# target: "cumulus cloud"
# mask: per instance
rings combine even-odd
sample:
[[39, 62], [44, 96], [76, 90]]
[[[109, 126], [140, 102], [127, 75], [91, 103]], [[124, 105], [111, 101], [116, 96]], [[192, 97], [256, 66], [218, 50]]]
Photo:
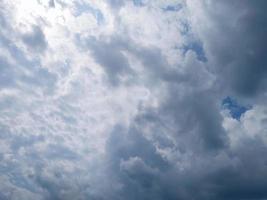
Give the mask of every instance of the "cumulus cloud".
[[266, 6], [266, 2], [262, 1], [255, 3], [248, 1], [235, 1], [234, 3], [229, 1], [220, 2], [210, 1], [204, 1], [195, 5], [195, 1], [188, 1], [193, 13], [194, 12], [201, 13], [201, 15], [193, 15], [194, 22], [196, 31], [198, 32], [206, 48], [206, 52], [210, 57], [210, 61], [214, 62], [214, 68], [220, 75], [222, 84], [226, 85], [225, 89], [231, 90], [235, 94], [249, 97], [262, 94], [266, 89], [266, 61], [263, 55], [266, 50], [266, 42], [264, 39], [266, 22], [266, 16], [264, 10]]
[[255, 200], [266, 199], [267, 154], [267, 111], [266, 107], [267, 89], [265, 52], [266, 18], [266, 4], [264, 0], [255, 1], [175, 0], [135, 0], [131, 1], [117, 0], [96, 1], [78, 0], [69, 1], [57, 0], [19, 0], [11, 1], [3, 0], [0, 4], [0, 157], [0, 199], [81, 200], [93, 199], [98, 200], [132, 200], [137, 199], [174, 200], [203, 199], [235, 200], [248, 199]]

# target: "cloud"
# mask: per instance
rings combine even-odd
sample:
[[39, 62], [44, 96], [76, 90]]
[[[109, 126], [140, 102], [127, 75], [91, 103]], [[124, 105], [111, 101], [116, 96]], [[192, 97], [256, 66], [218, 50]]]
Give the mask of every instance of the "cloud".
[[118, 85], [120, 81], [123, 77], [125, 75], [129, 76], [133, 75], [133, 71], [130, 66], [126, 57], [124, 56], [122, 51], [123, 49], [120, 44], [120, 41], [116, 41], [116, 40], [109, 43], [109, 42], [106, 43], [102, 41], [97, 41], [93, 38], [88, 41], [88, 45], [92, 51], [94, 57], [97, 62], [103, 67], [107, 74], [109, 80], [112, 85]]
[[33, 26], [32, 28], [32, 32], [28, 33], [25, 33], [22, 37], [23, 42], [32, 50], [35, 51], [39, 52], [38, 51], [42, 52], [46, 49], [47, 45], [47, 44], [44, 33], [42, 32], [41, 28], [37, 26]]
[[0, 199], [81, 200], [91, 199], [100, 200], [115, 200], [153, 199], [158, 200], [217, 199], [221, 200], [262, 199], [267, 198], [266, 178], [267, 172], [265, 155], [267, 150], [266, 123], [267, 116], [266, 107], [265, 32], [265, 1], [225, 1], [221, 2], [201, 0], [153, 1], [89, 1], [85, 0], [69, 1], [2, 1], [1, 3], [0, 22], [0, 117]]
[[108, 0], [107, 2], [109, 3], [111, 7], [117, 9], [121, 7], [125, 4], [125, 1], [123, 0]]
[[[192, 12], [201, 13], [200, 15], [196, 14], [195, 17], [195, 28], [199, 32], [206, 51], [214, 62], [215, 69], [216, 69], [223, 84], [227, 86], [226, 88], [237, 95], [248, 97], [260, 95], [266, 88], [266, 61], [263, 55], [266, 50], [266, 45], [264, 41], [265, 30], [266, 16], [264, 12], [264, 8], [267, 4], [263, 1], [260, 1], [254, 4], [248, 1], [237, 1], [233, 4], [228, 1], [223, 2], [207, 1], [200, 2], [200, 9], [193, 5], [194, 1], [189, 1], [189, 5], [193, 7]], [[204, 23], [199, 23], [201, 21]]]
[[51, 7], [55, 7], [55, 1], [54, 0], [50, 0], [49, 3], [50, 8]]

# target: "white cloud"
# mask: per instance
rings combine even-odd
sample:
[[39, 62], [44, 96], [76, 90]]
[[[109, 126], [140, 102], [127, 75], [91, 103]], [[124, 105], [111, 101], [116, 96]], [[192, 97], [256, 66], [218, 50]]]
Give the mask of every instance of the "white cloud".
[[[253, 94], [246, 98], [239, 93], [246, 93], [240, 85], [245, 84], [250, 79], [239, 80], [230, 84], [224, 82], [229, 74], [219, 73], [224, 60], [230, 72], [237, 65], [242, 65], [243, 54], [233, 54], [229, 62], [227, 47], [237, 48], [242, 43], [232, 44], [231, 30], [243, 33], [245, 25], [239, 29], [235, 27], [237, 15], [235, 9], [244, 10], [238, 3], [225, 15], [230, 6], [226, 3], [214, 3], [214, 1], [182, 1], [145, 0], [125, 1], [50, 0], [9, 1], [5, 0], [0, 3], [0, 95], [0, 199], [67, 199], [193, 199], [197, 196], [201, 199], [219, 199], [218, 187], [227, 192], [228, 179], [223, 183], [218, 181], [223, 174], [229, 172], [243, 191], [246, 185], [242, 179], [250, 167], [257, 169], [265, 168], [258, 159], [261, 155], [256, 146], [257, 142], [266, 141], [266, 105], [262, 103], [263, 96], [259, 91], [264, 91], [264, 77], [257, 75], [262, 86], [254, 94], [252, 90], [259, 86], [254, 85], [247, 94]], [[254, 108], [244, 113], [239, 122], [220, 109], [220, 102], [228, 93], [252, 104]], [[229, 39], [219, 37], [225, 23]], [[248, 157], [256, 162], [248, 167], [245, 154], [250, 153]], [[252, 143], [250, 149], [243, 149], [247, 141]], [[232, 81], [239, 77], [237, 72], [233, 71]], [[236, 166], [247, 168], [238, 172], [234, 170]], [[222, 51], [215, 48], [216, 45], [222, 46]], [[250, 38], [248, 45], [253, 44], [254, 40]], [[259, 178], [254, 182], [265, 183]], [[258, 174], [265, 175], [264, 170]], [[231, 23], [226, 22], [234, 17]], [[258, 68], [264, 74], [264, 69]]]

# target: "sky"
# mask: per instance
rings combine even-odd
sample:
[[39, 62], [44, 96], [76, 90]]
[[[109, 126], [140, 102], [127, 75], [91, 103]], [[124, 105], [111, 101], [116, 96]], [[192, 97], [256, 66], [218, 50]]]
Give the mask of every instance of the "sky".
[[267, 0], [59, 0], [0, 0], [0, 200], [262, 200], [267, 199], [267, 116]]

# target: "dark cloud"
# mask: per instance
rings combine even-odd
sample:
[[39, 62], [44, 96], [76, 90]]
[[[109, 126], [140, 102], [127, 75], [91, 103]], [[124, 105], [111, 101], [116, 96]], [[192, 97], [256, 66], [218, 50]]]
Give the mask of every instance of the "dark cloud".
[[98, 40], [91, 38], [87, 43], [92, 52], [95, 59], [103, 68], [105, 71], [107, 75], [108, 79], [112, 85], [117, 85], [121, 82], [123, 77], [129, 77], [134, 75], [133, 71], [130, 66], [126, 57], [123, 53], [124, 47], [125, 44], [122, 44], [121, 41], [114, 39], [115, 41], [106, 42]]
[[120, 126], [116, 126], [113, 130], [107, 143], [108, 160], [111, 166], [108, 172], [115, 175], [117, 181], [121, 182], [123, 185], [123, 189], [116, 194], [118, 199], [137, 199], [148, 199], [153, 197], [157, 198], [157, 181], [158, 171], [160, 170], [165, 171], [168, 167], [168, 163], [156, 152], [156, 148], [150, 141], [145, 138], [137, 127], [132, 127], [128, 130]]
[[[171, 117], [175, 121], [178, 139], [182, 139], [184, 134], [193, 144], [193, 141], [200, 143], [206, 148], [210, 150], [217, 150], [223, 148], [227, 145], [227, 136], [222, 126], [222, 119], [219, 113], [219, 109], [216, 104], [214, 99], [209, 97], [213, 94], [209, 91], [189, 93], [183, 99], [174, 98], [179, 95], [179, 93], [176, 88], [172, 89], [167, 101], [166, 101], [161, 109], [161, 112]], [[194, 145], [191, 147], [194, 148]], [[186, 140], [185, 138], [183, 142]]]
[[[263, 199], [267, 198], [265, 178], [267, 167], [264, 157], [267, 147], [260, 139], [244, 138], [239, 141], [237, 147], [230, 147], [228, 134], [222, 126], [222, 117], [220, 113], [221, 94], [217, 90], [217, 85], [212, 86], [209, 90], [202, 89], [199, 83], [205, 83], [206, 74], [199, 63], [195, 62], [188, 64], [182, 74], [175, 70], [168, 73], [168, 64], [156, 49], [135, 48], [129, 47], [131, 53], [139, 59], [147, 69], [147, 73], [152, 73], [155, 80], [164, 82], [167, 86], [165, 93], [166, 97], [156, 109], [146, 108], [140, 113], [127, 131], [116, 127], [113, 131], [107, 144], [107, 150], [112, 167], [110, 172], [117, 177], [117, 181], [123, 185], [122, 190], [117, 193], [121, 199], [229, 199], [237, 200], [246, 199]], [[209, 32], [205, 42], [205, 49], [209, 52], [209, 56], [214, 56], [216, 63], [214, 67], [218, 80], [228, 87], [228, 90], [240, 96], [255, 97], [265, 90], [266, 72], [266, 65], [263, 52], [265, 52], [264, 33], [265, 16], [261, 10], [264, 5], [262, 1], [258, 3], [262, 6], [257, 6], [246, 1], [245, 4], [238, 1], [234, 3], [234, 8], [229, 7], [233, 5], [227, 1], [220, 3], [211, 2], [214, 8], [211, 13], [215, 22], [215, 28]], [[172, 148], [179, 161], [175, 165], [169, 160], [164, 160], [164, 156], [158, 153], [157, 148]], [[233, 20], [238, 20], [233, 24], [223, 12], [215, 15], [216, 9], [228, 10], [233, 13]], [[182, 156], [189, 164], [181, 170], [178, 166]], [[166, 136], [171, 136], [174, 142], [166, 142]], [[144, 147], [138, 138], [146, 141]], [[236, 18], [235, 13], [245, 13]], [[216, 33], [218, 32], [225, 33], [225, 37]], [[172, 82], [169, 75], [175, 75]], [[146, 149], [151, 146], [148, 155]], [[131, 134], [140, 136], [136, 137], [130, 137]], [[150, 127], [149, 134], [146, 128]], [[201, 74], [197, 78], [195, 74]], [[145, 137], [148, 133], [149, 139]]]
[[266, 180], [262, 177], [265, 177], [267, 168], [266, 163], [266, 159], [263, 157], [266, 152], [266, 145], [260, 141], [256, 140], [251, 140], [247, 141], [245, 140], [238, 148], [231, 152], [232, 164], [228, 162], [226, 166], [222, 166], [217, 169], [206, 177], [204, 184], [208, 185], [208, 184], [212, 185], [210, 193], [212, 193], [216, 199], [265, 199], [267, 195], [266, 190]]
[[203, 33], [206, 51], [215, 58], [215, 62], [214, 67], [217, 68], [218, 76], [222, 82], [222, 84], [237, 95], [248, 97], [252, 97], [260, 95], [267, 88], [267, 60], [264, 55], [267, 49], [267, 45], [265, 37], [267, 33], [267, 16], [265, 10], [267, 6], [266, 1], [260, 0], [256, 2], [247, 1], [240, 1], [238, 0], [234, 2], [230, 1], [217, 2], [213, 1], [203, 7], [207, 12], [209, 23], [213, 24], [208, 28], [203, 28]]
[[[123, 185], [122, 190], [118, 191], [116, 199], [156, 199], [160, 200], [167, 199], [212, 199], [213, 191], [212, 189], [201, 188], [201, 184], [206, 184], [207, 178], [213, 170], [217, 169], [223, 161], [217, 160], [217, 156], [228, 152], [228, 139], [224, 130], [221, 125], [222, 119], [219, 113], [219, 109], [216, 105], [211, 91], [196, 91], [183, 93], [183, 96], [179, 95], [180, 87], [172, 82], [166, 81], [169, 87], [167, 89], [167, 95], [158, 108], [145, 107], [140, 109], [138, 115], [128, 128], [117, 127], [113, 130], [107, 143], [108, 162], [111, 166], [109, 173], [116, 177], [115, 182], [117, 181]], [[159, 150], [169, 150], [175, 155], [174, 160], [166, 158]], [[215, 163], [209, 167], [211, 172], [206, 171], [209, 163]], [[188, 82], [179, 82], [187, 87]], [[206, 191], [202, 195], [202, 190]]]
[[[196, 152], [192, 154], [184, 152], [183, 155], [189, 164], [182, 169], [178, 166], [183, 164], [181, 159], [176, 165], [174, 163], [165, 161], [157, 152], [153, 142], [144, 138], [141, 132], [135, 129], [131, 128], [127, 131], [116, 127], [113, 131], [107, 144], [110, 162], [112, 163], [111, 172], [112, 176], [116, 175], [117, 179], [113, 182], [119, 181], [123, 186], [114, 199], [157, 199], [161, 200], [166, 199], [217, 199], [223, 200], [230, 199], [234, 200], [249, 199], [265, 199], [267, 195], [266, 190], [266, 182], [265, 178], [267, 170], [266, 160], [264, 156], [267, 150], [266, 145], [259, 140], [243, 139], [235, 149], [226, 149], [217, 154], [211, 154]], [[190, 151], [194, 144], [187, 144], [186, 149]], [[137, 135], [131, 138], [131, 134]]]

